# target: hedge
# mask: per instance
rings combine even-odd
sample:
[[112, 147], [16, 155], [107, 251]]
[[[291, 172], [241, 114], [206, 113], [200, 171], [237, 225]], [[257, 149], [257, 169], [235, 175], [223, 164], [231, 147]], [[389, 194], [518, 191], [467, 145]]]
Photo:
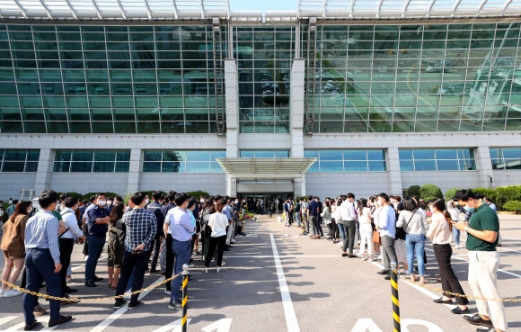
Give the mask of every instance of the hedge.
[[510, 201], [506, 203], [505, 203], [503, 207], [504, 209], [508, 211], [512, 211], [516, 213], [516, 214], [520, 214], [521, 212], [521, 201]]
[[409, 197], [420, 197], [420, 191], [421, 187], [417, 185], [413, 185], [408, 188], [407, 195]]
[[459, 188], [452, 188], [448, 190], [447, 190], [444, 195], [445, 201], [450, 201], [455, 196], [456, 192], [460, 190]]
[[521, 186], [508, 186], [504, 187], [497, 187], [495, 190], [495, 202], [497, 206], [503, 207], [507, 202], [512, 201], [521, 201]]
[[496, 194], [495, 189], [491, 188], [476, 188], [471, 190], [475, 193], [483, 194], [483, 195], [488, 197], [489, 198], [494, 202], [496, 201]]
[[431, 184], [426, 184], [419, 189], [421, 197], [423, 197], [426, 202], [431, 199], [434, 198], [442, 198], [443, 200], [443, 195], [441, 190], [438, 186]]

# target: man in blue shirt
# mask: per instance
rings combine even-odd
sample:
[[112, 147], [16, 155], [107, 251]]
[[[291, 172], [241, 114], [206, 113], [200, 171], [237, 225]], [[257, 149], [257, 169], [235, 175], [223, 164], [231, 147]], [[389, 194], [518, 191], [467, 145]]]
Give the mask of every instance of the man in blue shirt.
[[[27, 280], [26, 289], [37, 292], [42, 281], [41, 276], [45, 280], [49, 295], [58, 297], [62, 295], [62, 290], [60, 280], [60, 272], [62, 268], [60, 261], [60, 252], [58, 242], [58, 237], [59, 221], [52, 213], [56, 208], [58, 197], [57, 193], [53, 191], [44, 191], [39, 198], [39, 204], [42, 210], [39, 214], [31, 218], [27, 222], [25, 232], [25, 241], [26, 255], [25, 260]], [[25, 322], [24, 330], [32, 330], [38, 323], [34, 315], [33, 311], [36, 305], [37, 298], [29, 294], [24, 294], [23, 303]], [[50, 318], [48, 326], [50, 327], [65, 323], [71, 320], [73, 316], [64, 316], [60, 315], [60, 301], [56, 300], [50, 300]]]
[[383, 260], [384, 269], [376, 273], [384, 275], [386, 280], [390, 280], [391, 262], [398, 264], [398, 260], [395, 248], [395, 238], [396, 230], [395, 226], [396, 222], [396, 215], [394, 210], [389, 203], [389, 195], [382, 193], [378, 195], [377, 203], [382, 207], [375, 213], [375, 223], [377, 231], [379, 231], [381, 240], [381, 249]]
[[156, 270], [157, 263], [159, 255], [160, 247], [163, 236], [164, 238], [163, 229], [164, 217], [162, 213], [162, 206], [160, 202], [162, 197], [161, 192], [155, 190], [152, 194], [154, 201], [146, 206], [146, 210], [154, 214], [156, 218], [157, 222], [157, 229], [152, 248], [154, 252], [150, 268], [150, 273], [156, 273], [161, 271]]
[[[145, 199], [146, 195], [141, 192], [136, 192], [131, 197], [131, 201], [133, 205], [133, 209], [123, 215], [122, 222], [126, 227], [125, 249], [121, 271], [121, 276], [118, 282], [116, 296], [124, 294], [129, 279], [134, 270], [134, 278], [132, 282], [132, 292], [142, 289], [144, 279], [144, 275], [146, 271], [151, 252], [152, 244], [157, 231], [157, 220], [153, 213], [145, 209], [146, 202]], [[138, 299], [139, 294], [135, 294], [131, 296], [128, 308], [133, 309], [142, 304]], [[124, 305], [126, 301], [122, 299], [117, 299], [113, 308], [118, 309]]]
[[14, 214], [18, 200], [13, 200], [12, 203], [13, 204], [9, 206], [6, 211], [7, 213], [8, 218], [9, 218]]
[[90, 287], [96, 287], [95, 282], [104, 280], [96, 276], [95, 277], [95, 272], [98, 260], [102, 252], [108, 230], [109, 217], [109, 213], [106, 208], [106, 195], [102, 193], [96, 194], [96, 206], [87, 212], [87, 217], [88, 233], [87, 237], [88, 245], [88, 257], [85, 269], [85, 286]]
[[[185, 193], [178, 193], [175, 197], [176, 208], [170, 210], [165, 219], [164, 231], [166, 232], [169, 229], [173, 239], [172, 250], [176, 257], [174, 272], [174, 275], [180, 274], [184, 264], [189, 264], [191, 253], [191, 245], [192, 233], [196, 230], [189, 215], [186, 210], [187, 209], [189, 196]], [[179, 276], [171, 281], [171, 300], [168, 309], [182, 309], [180, 298], [180, 288], [182, 280], [182, 276]]]

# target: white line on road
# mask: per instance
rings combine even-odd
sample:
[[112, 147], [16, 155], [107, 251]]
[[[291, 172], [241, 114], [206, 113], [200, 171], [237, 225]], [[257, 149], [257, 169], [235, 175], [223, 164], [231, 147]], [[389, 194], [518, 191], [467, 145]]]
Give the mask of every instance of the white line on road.
[[273, 257], [276, 269], [283, 305], [286, 318], [287, 328], [288, 332], [300, 332], [299, 327], [294, 308], [292, 302], [291, 297], [282, 266], [273, 234], [270, 234], [270, 237], [273, 254]]
[[[90, 331], [91, 332], [100, 332], [102, 331], [110, 325], [128, 310], [128, 302], [126, 305], [116, 311]], [[138, 298], [140, 300], [150, 293], [151, 289], [146, 291], [142, 292]], [[161, 277], [154, 282], [151, 284], [155, 284], [161, 282], [164, 278], [165, 277]]]
[[[173, 322], [168, 324], [153, 331], [151, 332], [167, 332], [172, 331], [176, 332], [181, 331], [181, 319], [178, 319]], [[188, 317], [187, 322], [187, 327], [188, 327], [192, 319]]]
[[6, 317], [0, 318], [0, 325], [2, 325], [18, 317], [16, 316], [8, 316]]
[[[345, 259], [339, 254], [335, 254], [337, 255], [280, 255], [279, 258], [330, 258], [338, 258]], [[274, 257], [270, 255], [249, 255], [251, 256], [243, 255], [229, 255], [225, 257], [228, 258], [270, 258]]]

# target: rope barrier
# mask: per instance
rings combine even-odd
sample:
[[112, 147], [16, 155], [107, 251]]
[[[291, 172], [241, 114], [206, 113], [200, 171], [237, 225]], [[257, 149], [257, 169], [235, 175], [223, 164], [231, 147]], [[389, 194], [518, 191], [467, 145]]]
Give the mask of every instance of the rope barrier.
[[455, 297], [459, 297], [466, 298], [470, 300], [476, 300], [489, 301], [502, 302], [517, 303], [521, 303], [521, 298], [496, 298], [488, 299], [490, 298], [479, 297], [468, 295], [456, 293], [448, 291], [434, 287], [411, 280], [406, 280], [409, 282], [413, 284], [432, 291], [449, 295], [451, 295]]
[[[110, 300], [121, 299], [127, 295], [124, 294], [116, 296], [90, 299], [88, 298], [80, 298], [64, 297], [66, 298], [52, 296], [25, 289], [26, 288], [19, 287], [14, 284], [4, 280], [0, 279], [1, 283], [13, 288], [20, 292], [51, 300], [55, 300], [72, 303], [93, 303], [102, 302]], [[130, 295], [138, 294], [156, 288], [169, 282], [181, 275], [182, 274], [178, 274], [160, 282], [143, 289], [131, 292]]]
[[398, 284], [398, 277], [397, 266], [396, 262], [391, 262], [390, 280], [391, 284], [392, 296], [393, 320], [394, 326], [394, 332], [401, 332], [400, 313], [399, 303]]

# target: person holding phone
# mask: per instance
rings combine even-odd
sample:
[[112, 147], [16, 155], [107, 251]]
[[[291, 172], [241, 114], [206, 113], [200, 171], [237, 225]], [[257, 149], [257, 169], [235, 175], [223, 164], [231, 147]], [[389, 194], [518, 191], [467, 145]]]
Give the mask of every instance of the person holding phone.
[[[122, 218], [122, 222], [125, 226], [126, 230], [125, 243], [125, 249], [121, 271], [121, 276], [117, 284], [116, 296], [124, 294], [127, 283], [134, 270], [134, 279], [132, 283], [132, 292], [142, 289], [145, 273], [148, 267], [148, 261], [150, 257], [152, 243], [156, 235], [157, 229], [157, 219], [153, 213], [144, 209], [146, 202], [146, 194], [141, 192], [135, 192], [130, 199], [132, 210], [124, 214]], [[128, 308], [133, 309], [142, 304], [138, 299], [139, 294], [135, 294], [131, 296]], [[115, 301], [114, 308], [119, 310], [127, 301], [120, 298]]]

